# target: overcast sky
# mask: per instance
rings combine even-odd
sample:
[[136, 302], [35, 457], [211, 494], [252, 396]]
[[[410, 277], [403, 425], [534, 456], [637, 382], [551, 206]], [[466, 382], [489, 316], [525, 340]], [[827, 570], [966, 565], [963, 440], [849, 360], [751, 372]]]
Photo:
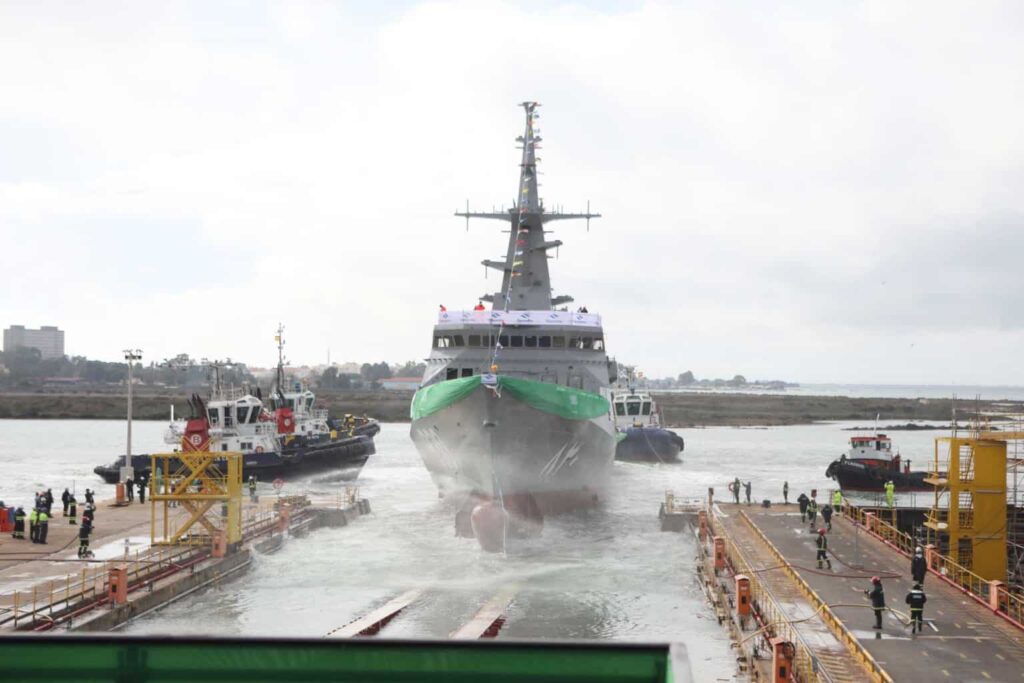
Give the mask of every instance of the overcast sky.
[[275, 360], [273, 330], [286, 324], [289, 355], [296, 364], [331, 360], [402, 361], [426, 356], [438, 304], [466, 309], [499, 284], [478, 262], [503, 256], [507, 238], [493, 221], [465, 225], [450, 214], [469, 200], [475, 209], [509, 204], [516, 190], [522, 99], [541, 101], [543, 196], [547, 204], [582, 210], [588, 202], [605, 216], [591, 225], [558, 223], [555, 237], [566, 242], [552, 268], [554, 288], [604, 316], [609, 351], [656, 377], [692, 369], [698, 377], [731, 376], [829, 382], [1024, 384], [1020, 352], [1024, 338], [1024, 3], [804, 2], [770, 10], [764, 2], [473, 2], [311, 3], [0, 3], [0, 326], [57, 324], [66, 331], [67, 353], [113, 360], [129, 345], [157, 360], [182, 352], [269, 365]]

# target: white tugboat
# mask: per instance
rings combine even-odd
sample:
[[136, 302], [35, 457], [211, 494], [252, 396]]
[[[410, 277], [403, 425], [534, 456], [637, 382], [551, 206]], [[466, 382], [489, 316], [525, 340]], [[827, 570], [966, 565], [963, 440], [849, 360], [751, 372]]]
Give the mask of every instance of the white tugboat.
[[669, 463], [680, 463], [679, 457], [684, 448], [684, 439], [674, 432], [662, 427], [659, 409], [651, 394], [645, 390], [637, 389], [633, 375], [631, 370], [626, 379], [626, 388], [617, 388], [612, 391], [612, 402], [615, 424], [618, 434], [618, 441], [616, 449], [616, 459], [628, 462]]
[[[283, 328], [278, 328], [279, 361], [272, 410], [265, 407], [260, 390], [251, 391], [222, 387], [218, 365], [214, 365], [215, 378], [213, 392], [209, 402], [194, 394], [189, 400], [190, 416], [185, 420], [172, 420], [164, 436], [164, 442], [177, 449], [194, 450], [202, 446], [212, 451], [236, 451], [244, 454], [243, 475], [268, 480], [281, 476], [328, 470], [340, 470], [343, 481], [356, 479], [366, 461], [375, 451], [373, 438], [381, 429], [376, 419], [348, 417], [345, 422], [332, 424], [326, 410], [316, 409], [314, 393], [300, 384], [291, 386], [292, 391], [284, 391]], [[119, 458], [114, 464], [95, 467], [93, 471], [109, 483], [117, 483], [123, 458]], [[136, 477], [149, 477], [150, 455], [132, 455], [132, 465]]]

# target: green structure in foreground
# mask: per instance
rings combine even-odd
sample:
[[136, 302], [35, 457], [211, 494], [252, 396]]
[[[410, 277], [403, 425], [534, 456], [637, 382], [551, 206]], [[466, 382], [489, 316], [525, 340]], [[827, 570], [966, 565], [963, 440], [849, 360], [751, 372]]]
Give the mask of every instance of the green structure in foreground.
[[178, 681], [222, 683], [229, 681], [537, 681], [640, 682], [691, 683], [686, 647], [680, 644], [638, 644], [570, 642], [345, 640], [303, 639], [135, 637], [65, 635], [0, 637], [0, 668], [4, 681]]

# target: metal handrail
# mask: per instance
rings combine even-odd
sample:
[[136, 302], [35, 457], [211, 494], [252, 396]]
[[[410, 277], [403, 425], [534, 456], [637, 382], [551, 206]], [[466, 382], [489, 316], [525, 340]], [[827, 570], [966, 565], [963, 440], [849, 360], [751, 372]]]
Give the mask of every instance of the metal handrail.
[[892, 683], [893, 679], [880, 665], [831, 609], [792, 566], [785, 557], [759, 528], [750, 519], [744, 511], [740, 510], [739, 514], [782, 565], [786, 572], [821, 614], [823, 620], [840, 642], [844, 643], [854, 656], [867, 671], [872, 680], [887, 683]]
[[[987, 604], [991, 604], [992, 582], [973, 572], [945, 555], [933, 551], [930, 555], [930, 568], [969, 594]], [[917, 544], [913, 537], [874, 515], [869, 525], [867, 513], [844, 500], [842, 511], [851, 521], [860, 525], [869, 533], [889, 543], [908, 556], [912, 555]], [[998, 599], [996, 612], [1006, 616], [1020, 627], [1024, 628], [1024, 595], [1003, 585], [997, 587]]]
[[810, 648], [799, 632], [791, 623], [791, 618], [782, 608], [770, 590], [761, 581], [744, 554], [735, 543], [722, 523], [711, 513], [708, 518], [714, 534], [724, 539], [729, 557], [738, 573], [749, 577], [752, 599], [756, 600], [758, 609], [765, 616], [767, 623], [766, 630], [770, 626], [777, 636], [781, 637], [794, 644], [794, 652], [793, 669], [801, 673], [801, 680], [834, 683], [827, 672], [818, 667]]

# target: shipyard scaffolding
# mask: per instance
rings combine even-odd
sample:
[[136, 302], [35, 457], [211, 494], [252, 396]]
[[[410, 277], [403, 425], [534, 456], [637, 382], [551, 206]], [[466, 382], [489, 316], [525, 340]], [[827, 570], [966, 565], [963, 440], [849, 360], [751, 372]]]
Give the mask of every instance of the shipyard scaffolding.
[[987, 580], [1005, 581], [1017, 589], [1024, 588], [1024, 512], [1021, 508], [1021, 459], [1024, 455], [1024, 416], [1018, 413], [1020, 406], [1006, 406], [1005, 412], [977, 413], [965, 430], [954, 427], [952, 436], [936, 438], [934, 458], [926, 482], [935, 487], [934, 500], [925, 522], [927, 542], [962, 567]]
[[242, 479], [243, 455], [238, 452], [215, 452], [195, 450], [151, 455], [151, 470], [154, 474], [151, 497], [151, 544], [156, 545], [211, 545], [214, 557], [234, 552], [241, 544]]

